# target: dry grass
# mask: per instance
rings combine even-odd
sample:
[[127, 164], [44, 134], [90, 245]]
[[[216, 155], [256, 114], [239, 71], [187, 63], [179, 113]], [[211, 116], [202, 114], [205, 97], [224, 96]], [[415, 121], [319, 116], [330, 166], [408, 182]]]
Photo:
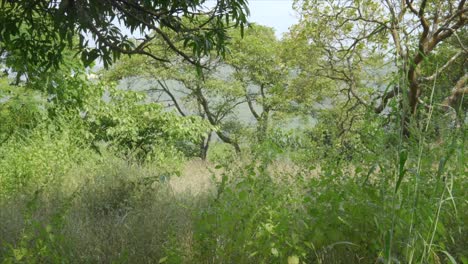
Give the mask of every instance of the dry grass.
[[[32, 201], [31, 194], [22, 199], [11, 199], [0, 201], [0, 261], [6, 252], [7, 244], [15, 248], [21, 247], [27, 238], [27, 244], [33, 244], [42, 239], [37, 229], [36, 222], [41, 226], [53, 225], [52, 232], [57, 232], [66, 239], [63, 245], [70, 256], [62, 256], [67, 259], [72, 259], [72, 263], [154, 263], [171, 254], [177, 255], [182, 263], [193, 258], [193, 214], [205, 203], [208, 193], [215, 190], [208, 164], [198, 160], [187, 162], [181, 177], [173, 177], [169, 182], [146, 184], [141, 184], [142, 180], [153, 179], [156, 169], [151, 167], [132, 166], [122, 160], [107, 160], [100, 164], [74, 168], [61, 180], [41, 191], [30, 216], [25, 215], [27, 205]], [[54, 217], [64, 206], [68, 198], [73, 192], [76, 196], [65, 210], [63, 216], [65, 221], [63, 226], [53, 226]]]
[[206, 161], [196, 159], [187, 162], [184, 167], [181, 176], [177, 177], [172, 177], [170, 181], [170, 185], [173, 191], [177, 194], [182, 194], [182, 193], [194, 195], [198, 195], [207, 193], [211, 193], [215, 191], [215, 186], [213, 180], [213, 175], [219, 175], [214, 168], [212, 164]]

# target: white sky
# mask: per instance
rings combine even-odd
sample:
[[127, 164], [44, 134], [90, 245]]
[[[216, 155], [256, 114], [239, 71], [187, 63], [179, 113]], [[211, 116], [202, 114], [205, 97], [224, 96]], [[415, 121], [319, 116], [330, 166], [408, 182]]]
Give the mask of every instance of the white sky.
[[291, 0], [250, 0], [249, 2], [250, 16], [249, 20], [253, 22], [274, 28], [277, 36], [279, 39], [283, 33], [287, 32], [289, 27], [294, 24], [298, 22], [298, 18], [294, 11], [292, 7], [293, 1]]

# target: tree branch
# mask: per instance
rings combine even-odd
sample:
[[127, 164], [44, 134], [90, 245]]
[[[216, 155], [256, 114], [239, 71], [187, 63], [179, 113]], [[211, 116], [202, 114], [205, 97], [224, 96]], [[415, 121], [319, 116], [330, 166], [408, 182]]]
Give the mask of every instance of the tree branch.
[[442, 105], [453, 108], [461, 97], [465, 95], [468, 95], [468, 85], [467, 87], [466, 83], [468, 80], [468, 73], [465, 73], [465, 75], [459, 79], [455, 86], [452, 90], [451, 95], [449, 96], [443, 101]]
[[400, 92], [400, 90], [398, 86], [396, 86], [389, 92], [384, 94], [381, 98], [381, 102], [378, 106], [374, 107], [374, 112], [378, 114], [379, 114], [384, 110], [387, 105], [388, 101], [399, 94]]
[[[197, 89], [196, 93], [197, 97], [198, 100], [207, 116], [207, 118], [211, 125], [215, 126], [219, 124], [216, 121], [213, 116], [214, 116], [209, 108], [208, 102], [204, 96], [201, 90], [202, 89]], [[237, 153], [240, 153], [240, 147], [238, 143], [227, 135], [220, 131], [221, 130], [215, 130], [216, 133], [223, 142], [230, 144], [234, 147]]]
[[186, 117], [186, 115], [180, 106], [177, 100], [170, 90], [169, 89], [166, 84], [165, 81], [157, 80], [158, 84], [162, 87], [163, 91], [170, 97], [174, 104], [174, 105], [179, 113], [182, 115], [180, 116]]
[[431, 76], [420, 78], [425, 81], [430, 81], [434, 80], [436, 76], [437, 76], [453, 63], [461, 54], [465, 54], [464, 53], [463, 51], [459, 51], [453, 56], [438, 70], [433, 74]]

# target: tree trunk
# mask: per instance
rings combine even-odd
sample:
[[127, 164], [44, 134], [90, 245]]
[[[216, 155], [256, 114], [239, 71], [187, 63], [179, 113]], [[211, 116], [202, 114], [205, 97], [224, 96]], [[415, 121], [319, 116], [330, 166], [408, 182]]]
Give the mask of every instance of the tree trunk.
[[263, 111], [260, 117], [257, 122], [258, 122], [257, 127], [257, 138], [260, 144], [261, 143], [266, 139], [268, 129], [269, 121], [269, 111]]
[[[219, 124], [217, 120], [215, 118], [212, 112], [210, 111], [207, 99], [204, 96], [200, 87], [196, 91], [197, 100], [202, 107], [205, 113], [207, 118], [211, 125], [215, 126]], [[235, 149], [236, 153], [240, 153], [241, 151], [240, 147], [237, 141], [229, 136], [218, 130], [217, 129], [216, 133], [220, 139], [224, 142], [232, 145]]]
[[212, 133], [211, 131], [210, 131], [207, 137], [203, 138], [200, 144], [200, 157], [202, 160], [206, 160], [209, 147], [211, 139]]

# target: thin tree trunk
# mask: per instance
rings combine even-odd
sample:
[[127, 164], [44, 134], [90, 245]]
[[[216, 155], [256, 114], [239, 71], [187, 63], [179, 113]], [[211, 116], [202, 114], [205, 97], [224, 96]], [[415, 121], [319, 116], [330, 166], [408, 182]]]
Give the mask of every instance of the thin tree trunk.
[[212, 135], [212, 132], [210, 131], [207, 137], [202, 139], [202, 141], [200, 147], [200, 157], [202, 160], [206, 160], [209, 147]]

